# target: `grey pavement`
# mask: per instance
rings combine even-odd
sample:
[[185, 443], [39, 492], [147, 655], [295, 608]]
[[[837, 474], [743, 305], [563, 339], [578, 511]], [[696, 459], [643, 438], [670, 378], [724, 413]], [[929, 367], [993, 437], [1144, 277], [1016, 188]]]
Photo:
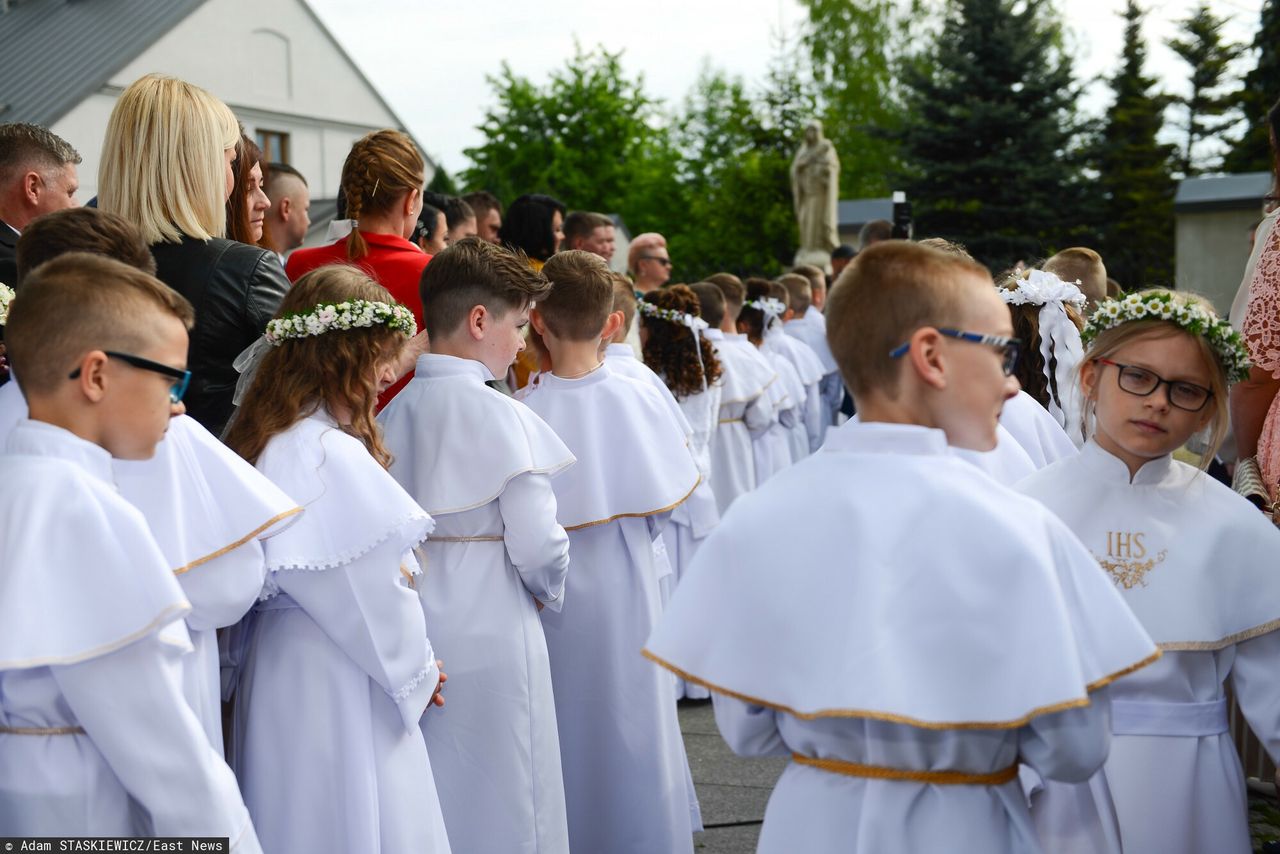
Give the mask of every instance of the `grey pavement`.
[[686, 705], [679, 707], [679, 718], [696, 791], [699, 799], [705, 831], [694, 835], [694, 845], [696, 854], [750, 854], [754, 852], [766, 804], [774, 785], [788, 762], [785, 758], [745, 758], [734, 755], [718, 733], [710, 704]]

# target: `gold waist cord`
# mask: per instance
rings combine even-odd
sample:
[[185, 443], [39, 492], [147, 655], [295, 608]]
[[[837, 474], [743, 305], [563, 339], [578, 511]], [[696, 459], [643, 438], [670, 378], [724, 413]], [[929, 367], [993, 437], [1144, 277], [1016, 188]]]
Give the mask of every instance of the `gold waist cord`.
[[812, 767], [832, 773], [855, 777], [903, 781], [943, 785], [975, 785], [996, 786], [1006, 784], [1017, 777], [1017, 764], [996, 772], [983, 774], [952, 771], [921, 771], [897, 769], [830, 759], [819, 759], [793, 753], [792, 760], [798, 764]]

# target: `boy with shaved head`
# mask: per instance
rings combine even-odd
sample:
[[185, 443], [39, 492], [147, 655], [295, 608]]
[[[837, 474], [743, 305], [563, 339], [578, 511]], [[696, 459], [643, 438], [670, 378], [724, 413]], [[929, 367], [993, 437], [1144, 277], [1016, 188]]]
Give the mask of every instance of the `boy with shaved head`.
[[1012, 323], [984, 267], [901, 240], [868, 248], [844, 272], [827, 308], [832, 348], [861, 419], [831, 431], [823, 448], [740, 500], [705, 542], [645, 650], [650, 658], [712, 691], [717, 725], [732, 749], [746, 755], [790, 756], [791, 761], [770, 798], [757, 849], [763, 854], [969, 851], [1028, 854], [1041, 850], [1017, 776], [1020, 762], [1053, 779], [1083, 781], [1105, 760], [1110, 742], [1106, 684], [1156, 659], [1160, 654], [1087, 549], [1046, 508], [992, 481], [949, 453], [949, 443], [979, 451], [994, 447], [1001, 404], [1018, 389], [1011, 377]]
[[182, 656], [191, 649], [183, 617], [191, 609], [140, 513], [116, 492], [111, 459], [144, 460], [153, 455], [173, 416], [183, 413], [181, 399], [187, 384], [186, 356], [193, 311], [185, 299], [150, 275], [111, 259], [71, 252], [28, 274], [6, 325], [7, 342], [31, 415], [11, 430], [1, 462], [0, 535], [0, 827], [19, 836], [228, 836], [235, 852], [260, 851], [234, 777], [211, 745], [182, 692]]

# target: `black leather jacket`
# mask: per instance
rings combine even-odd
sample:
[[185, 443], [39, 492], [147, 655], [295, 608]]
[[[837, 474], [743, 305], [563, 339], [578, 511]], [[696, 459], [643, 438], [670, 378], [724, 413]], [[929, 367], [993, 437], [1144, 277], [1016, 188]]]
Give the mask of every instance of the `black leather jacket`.
[[232, 399], [238, 375], [231, 362], [264, 332], [267, 321], [274, 316], [290, 284], [276, 255], [268, 250], [221, 238], [204, 241], [184, 236], [181, 243], [158, 243], [150, 246], [156, 261], [158, 278], [187, 298], [195, 307], [196, 321], [190, 337], [188, 364], [193, 379], [184, 399], [187, 412], [214, 435], [220, 435], [234, 411]]

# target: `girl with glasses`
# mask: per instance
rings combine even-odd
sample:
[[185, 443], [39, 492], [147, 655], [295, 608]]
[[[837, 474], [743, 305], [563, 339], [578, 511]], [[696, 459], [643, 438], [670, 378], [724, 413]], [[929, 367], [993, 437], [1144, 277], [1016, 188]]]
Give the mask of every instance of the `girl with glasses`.
[[1019, 489], [1048, 505], [1082, 539], [1164, 654], [1160, 660], [1112, 685], [1112, 747], [1106, 765], [1085, 784], [1049, 783], [1031, 802], [1046, 851], [1250, 852], [1244, 775], [1229, 733], [1224, 685], [1229, 680], [1238, 705], [1272, 757], [1280, 757], [1280, 681], [1273, 666], [1280, 654], [1279, 532], [1244, 499], [1200, 470], [1174, 459], [1173, 453], [1201, 430], [1211, 432], [1205, 460], [1211, 460], [1227, 428], [1227, 386], [1247, 374], [1248, 361], [1239, 335], [1200, 298], [1157, 289], [1101, 303], [1084, 330], [1085, 351], [1080, 376], [1087, 441], [1079, 456], [1060, 461], [1024, 481]]

